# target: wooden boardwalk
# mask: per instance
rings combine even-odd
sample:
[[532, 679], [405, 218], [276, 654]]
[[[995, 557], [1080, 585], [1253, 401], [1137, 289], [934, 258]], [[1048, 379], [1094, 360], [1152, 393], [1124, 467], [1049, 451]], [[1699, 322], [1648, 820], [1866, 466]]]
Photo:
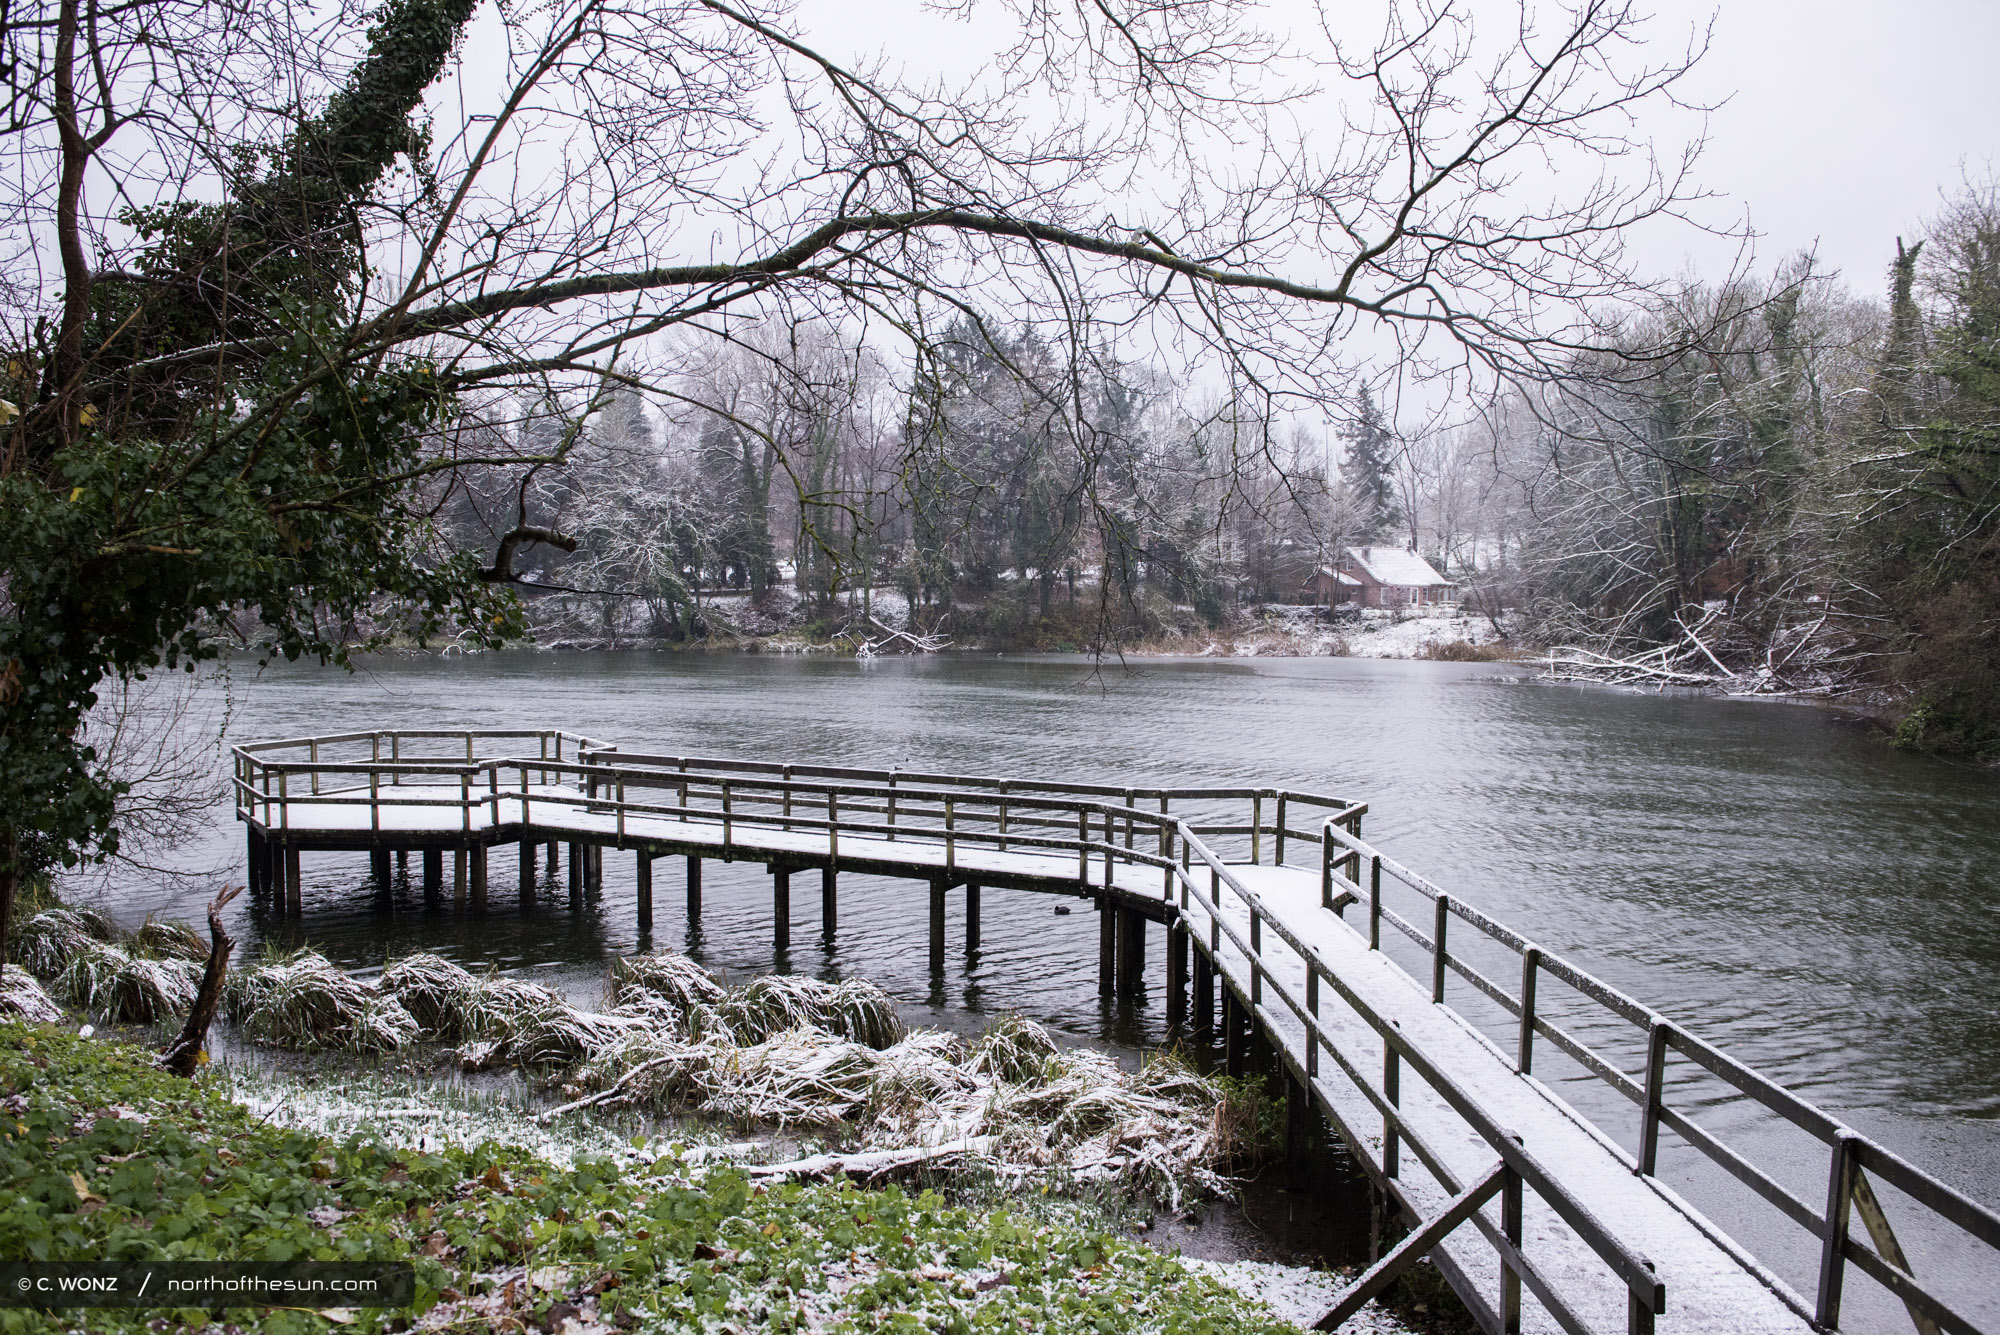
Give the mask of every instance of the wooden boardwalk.
[[[1165, 926], [1168, 1023], [1221, 1035], [1231, 1070], [1240, 1070], [1253, 1041], [1269, 1046], [1299, 1112], [1315, 1110], [1348, 1147], [1411, 1233], [1351, 1290], [1352, 1305], [1428, 1251], [1486, 1331], [1794, 1332], [1839, 1328], [1844, 1280], [1857, 1271], [1897, 1296], [1917, 1331], [1979, 1329], [1918, 1282], [1868, 1182], [1870, 1175], [1981, 1245], [2000, 1249], [2000, 1219], [1666, 1020], [1410, 873], [1359, 838], [1365, 806], [1326, 795], [1248, 788], [1123, 788], [634, 754], [566, 733], [379, 732], [254, 744], [236, 750], [238, 814], [248, 824], [252, 887], [299, 911], [299, 854], [315, 850], [365, 850], [385, 876], [391, 852], [420, 851], [428, 887], [442, 893], [447, 853], [454, 899], [483, 911], [492, 849], [512, 846], [523, 895], [533, 895], [538, 848], [568, 844], [572, 896], [588, 893], [610, 849], [635, 857], [641, 930], [650, 929], [656, 860], [685, 858], [689, 915], [699, 915], [704, 860], [751, 861], [772, 869], [774, 942], [790, 943], [792, 877], [819, 870], [822, 932], [837, 931], [840, 872], [907, 878], [928, 883], [931, 964], [942, 968], [946, 895], [965, 893], [968, 945], [978, 944], [980, 894], [986, 888], [1088, 897], [1100, 910], [1099, 990], [1128, 997], [1140, 987], [1148, 922]], [[1825, 1143], [1831, 1151], [1827, 1199], [1807, 1203], [1670, 1104], [1668, 1059], [1693, 1063]], [[1657, 1178], [1661, 1135], [1698, 1150], [1814, 1236], [1823, 1253], [1815, 1292], [1801, 1295]], [[1532, 1074], [1537, 1046], [1582, 1065], [1635, 1103], [1641, 1124], [1636, 1157]], [[1540, 981], [1559, 984], [1645, 1033], [1645, 1068], [1633, 1074], [1556, 1022], [1535, 1000]], [[1451, 979], [1515, 1017], [1520, 1038], [1506, 1051], [1446, 1000]], [[1502, 985], [1446, 943], [1452, 924], [1519, 958], [1519, 982]], [[1432, 977], [1413, 977], [1379, 949], [1384, 928], [1426, 948]], [[1395, 912], [1387, 886], [1429, 908], [1428, 926]]]

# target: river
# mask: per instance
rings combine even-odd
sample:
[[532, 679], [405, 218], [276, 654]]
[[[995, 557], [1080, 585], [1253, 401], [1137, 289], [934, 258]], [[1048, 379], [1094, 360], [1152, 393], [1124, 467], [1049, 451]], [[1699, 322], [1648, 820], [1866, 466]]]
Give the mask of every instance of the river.
[[[1407, 865], [1664, 1012], [1980, 1199], [2000, 1202], [2000, 790], [1994, 776], [1895, 750], [1819, 710], [1774, 703], [1624, 693], [1542, 683], [1518, 666], [1329, 659], [1145, 660], [1096, 667], [1075, 658], [954, 657], [913, 660], [524, 652], [444, 660], [376, 659], [357, 672], [293, 666], [234, 673], [232, 739], [399, 727], [563, 727], [635, 749], [1158, 785], [1253, 783], [1332, 792], [1370, 802], [1366, 836]], [[710, 864], [701, 929], [688, 932], [672, 873], [662, 879], [656, 936], [731, 974], [781, 967], [874, 979], [921, 1019], [965, 1028], [1010, 1008], [1125, 1051], [1164, 1039], [1164, 1003], [1110, 1012], [1095, 994], [1095, 917], [1056, 914], [1045, 896], [986, 894], [983, 950], [933, 979], [926, 964], [921, 886], [843, 877], [841, 938], [829, 950], [819, 943], [815, 896], [797, 895], [791, 954], [772, 958], [768, 878], [755, 866]], [[303, 938], [346, 966], [365, 969], [417, 948], [536, 974], [594, 999], [607, 954], [635, 945], [631, 860], [607, 854], [604, 895], [576, 914], [558, 893], [521, 915], [508, 874], [494, 877], [494, 912], [474, 920], [402, 886], [388, 900], [369, 891], [363, 856], [308, 857]], [[202, 878], [170, 883], [134, 874], [117, 882], [110, 906], [128, 922], [150, 911], [199, 921]], [[209, 829], [173, 854], [181, 871], [241, 873], [241, 828], [219, 807]], [[245, 955], [299, 939], [299, 926], [237, 907]], [[1776, 1249], [1797, 1262], [1814, 1246], [1751, 1214], [1730, 1227], [1773, 1231]], [[1789, 1166], [1807, 1200], [1825, 1189], [1812, 1154]], [[1759, 1144], [1755, 1118], [1720, 1115]], [[1972, 1257], [1947, 1245], [1941, 1264]]]

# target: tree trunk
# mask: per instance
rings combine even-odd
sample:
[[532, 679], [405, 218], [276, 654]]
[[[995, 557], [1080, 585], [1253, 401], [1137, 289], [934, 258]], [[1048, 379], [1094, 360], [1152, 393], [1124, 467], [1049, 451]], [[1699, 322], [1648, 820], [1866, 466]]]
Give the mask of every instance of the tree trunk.
[[220, 910], [242, 891], [242, 886], [225, 886], [208, 907], [207, 915], [212, 939], [211, 950], [197, 995], [181, 1034], [162, 1054], [157, 1063], [162, 1069], [184, 1078], [191, 1078], [198, 1068], [208, 1032], [220, 1003], [229, 960], [234, 943], [222, 926]]
[[10, 826], [5, 836], [4, 847], [0, 847], [0, 967], [8, 960], [9, 936], [19, 880], [19, 843], [14, 831]]

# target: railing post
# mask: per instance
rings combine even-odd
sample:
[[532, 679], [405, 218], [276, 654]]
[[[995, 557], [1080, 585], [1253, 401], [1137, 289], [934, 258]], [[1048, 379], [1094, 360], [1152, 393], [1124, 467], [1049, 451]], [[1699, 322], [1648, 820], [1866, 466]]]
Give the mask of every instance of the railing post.
[[723, 836], [723, 846], [725, 850], [731, 849], [732, 833], [732, 807], [730, 783], [726, 777], [720, 781]]
[[371, 769], [369, 774], [370, 786], [370, 827], [372, 832], [380, 833], [379, 782], [379, 772]]
[[886, 800], [886, 823], [889, 828], [887, 837], [890, 842], [896, 839], [895, 829], [897, 809], [896, 804], [896, 791], [897, 773], [892, 770], [888, 779], [888, 792]]
[[1322, 829], [1321, 850], [1322, 855], [1321, 876], [1322, 907], [1328, 909], [1332, 908], [1333, 850], [1334, 841], [1330, 824]]
[[1250, 862], [1254, 865], [1260, 862], [1262, 822], [1261, 818], [1262, 804], [1262, 792], [1252, 792], [1252, 809]]
[[1009, 813], [1007, 797], [1008, 789], [1008, 782], [1002, 779], [998, 786], [999, 796], [998, 809], [998, 849], [1005, 853], [1007, 846], [1008, 821]]
[[1524, 949], [1522, 965], [1519, 1027], [1517, 1043], [1517, 1073], [1526, 1074], [1531, 1073], [1532, 1065], [1538, 969], [1542, 953], [1538, 946], [1530, 945]]
[[1108, 890], [1113, 884], [1113, 859], [1116, 846], [1115, 817], [1111, 811], [1105, 811], [1105, 821], [1104, 883]]
[[1433, 1004], [1443, 1004], [1445, 997], [1447, 958], [1447, 935], [1450, 902], [1447, 894], [1441, 892], [1436, 895], [1434, 906], [1433, 939], [1432, 998]]
[[829, 872], [837, 865], [838, 853], [838, 830], [837, 793], [830, 784], [827, 791], [827, 812], [829, 847]]
[[1838, 1329], [1844, 1279], [1845, 1253], [1857, 1160], [1856, 1153], [1858, 1136], [1842, 1128], [1835, 1135], [1831, 1156], [1826, 1208], [1822, 1224], [1822, 1254], [1818, 1283], [1815, 1321], [1820, 1327], [1830, 1330]]
[[315, 739], [309, 743], [310, 761], [314, 767], [310, 777], [310, 790], [313, 795], [318, 795], [320, 791], [320, 776], [317, 768], [320, 757], [319, 742]]
[[1382, 905], [1381, 898], [1381, 865], [1379, 855], [1372, 855], [1371, 860], [1368, 931], [1369, 950], [1380, 950]]
[[[616, 800], [618, 804], [617, 819], [617, 836], [619, 847], [623, 848], [626, 835], [626, 784], [622, 774], [615, 780], [616, 788]], [[789, 793], [786, 801], [789, 803]]]
[[788, 832], [791, 828], [792, 807], [793, 799], [792, 786], [793, 766], [788, 764], [783, 767], [782, 774], [784, 785], [781, 826], [783, 830]]
[[1643, 1175], [1656, 1175], [1660, 1112], [1662, 1105], [1668, 1024], [1657, 1016], [1649, 1026], [1646, 1065], [1644, 1076], [1644, 1096], [1638, 1165], [1638, 1172]]
[[[463, 770], [461, 774], [461, 794], [462, 832], [470, 834], [471, 829], [470, 807], [474, 804], [470, 796], [473, 770]], [[459, 888], [462, 899], [462, 883]]]
[[1274, 865], [1282, 866], [1285, 861], [1286, 822], [1288, 805], [1286, 795], [1280, 791], [1276, 799], [1276, 819]]
[[1089, 883], [1087, 813], [1080, 804], [1077, 811], [1078, 839], [1079, 843], [1078, 856], [1078, 881], [1080, 886], [1087, 887]]
[[1253, 906], [1250, 917], [1251, 971], [1251, 1003], [1253, 1008], [1261, 1003], [1263, 970], [1261, 960], [1262, 914]]
[[945, 835], [946, 869], [948, 873], [955, 870], [955, 799], [948, 795], [945, 799]]

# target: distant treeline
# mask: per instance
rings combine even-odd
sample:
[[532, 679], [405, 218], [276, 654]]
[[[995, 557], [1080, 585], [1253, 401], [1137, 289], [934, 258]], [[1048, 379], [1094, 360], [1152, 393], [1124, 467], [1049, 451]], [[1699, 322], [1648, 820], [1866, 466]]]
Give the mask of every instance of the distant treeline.
[[511, 450], [535, 433], [574, 432], [564, 463], [484, 495], [462, 480], [440, 502], [443, 521], [475, 545], [536, 514], [579, 544], [571, 555], [540, 546], [527, 582], [540, 634], [616, 643], [693, 643], [783, 626], [824, 637], [871, 621], [936, 627], [993, 647], [1109, 646], [1192, 620], [1222, 626], [1254, 604], [1304, 601], [1309, 577], [1351, 543], [1395, 543], [1423, 553], [1483, 611], [1512, 610], [1525, 637], [1623, 663], [1684, 662], [1736, 687], [1863, 699], [1890, 711], [1911, 746], [2000, 754], [2000, 200], [1989, 187], [1964, 191], [1917, 240], [1897, 241], [1883, 300], [1860, 296], [1799, 258], [1765, 279], [1687, 284], [1609, 336], [1616, 351], [1582, 356], [1433, 427], [1400, 430], [1363, 386], [1340, 422], [1313, 430], [1241, 396], [1206, 397], [1105, 349], [1085, 359], [1000, 320], [962, 319], [910, 369], [813, 323], [761, 330], [688, 367], [670, 403], [609, 389], [579, 431], [520, 403], [495, 403], [468, 424], [465, 449]]

